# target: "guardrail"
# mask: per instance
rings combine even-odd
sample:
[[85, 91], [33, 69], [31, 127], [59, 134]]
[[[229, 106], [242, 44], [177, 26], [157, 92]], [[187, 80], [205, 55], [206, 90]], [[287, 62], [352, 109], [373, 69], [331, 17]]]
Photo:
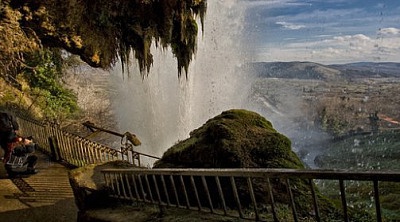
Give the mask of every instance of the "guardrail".
[[[283, 181], [286, 187], [289, 199], [285, 206], [292, 212], [292, 221], [299, 221], [295, 200], [297, 188], [290, 183], [294, 180], [302, 179], [308, 181], [309, 189], [309, 201], [313, 207], [313, 220], [322, 221], [323, 216], [320, 212], [320, 204], [314, 182], [322, 180], [338, 180], [343, 221], [350, 221], [346, 192], [345, 181], [371, 181], [371, 191], [375, 204], [375, 211], [376, 221], [382, 221], [382, 217], [380, 203], [379, 182], [383, 181], [400, 182], [400, 172], [359, 172], [337, 171], [278, 169], [153, 169], [149, 170], [143, 169], [107, 169], [102, 171], [106, 184], [112, 196], [119, 199], [153, 204], [161, 206], [184, 208], [243, 219], [259, 221], [288, 221], [279, 217], [277, 211], [278, 206], [282, 207], [282, 202], [277, 203], [273, 187], [276, 180]], [[260, 201], [259, 189], [255, 192], [254, 182], [264, 184], [266, 189], [262, 191], [268, 199], [269, 208]], [[249, 201], [247, 205], [243, 205], [243, 199]], [[248, 188], [243, 189], [243, 183]], [[227, 205], [233, 201], [234, 205]], [[305, 202], [301, 204], [310, 204]]]
[[124, 160], [141, 167], [143, 157], [154, 159], [158, 159], [158, 157], [153, 156], [138, 152], [133, 150], [133, 146], [127, 142], [121, 145], [120, 149], [109, 147], [79, 136], [63, 131], [56, 125], [52, 125], [48, 123], [44, 123], [25, 117], [21, 115], [17, 115], [18, 121], [22, 135], [33, 136], [36, 142], [40, 145], [40, 149], [50, 155], [55, 161], [63, 161], [71, 165], [79, 167], [92, 164], [107, 162], [113, 160]]
[[[337, 181], [342, 221], [350, 221], [353, 214], [349, 212], [346, 191], [349, 181], [364, 181], [369, 183], [371, 198], [373, 202], [376, 221], [383, 221], [380, 198], [380, 187], [388, 182], [400, 182], [400, 172], [362, 172], [310, 170], [276, 169], [142, 169], [107, 169], [103, 171], [106, 186], [110, 189], [110, 196], [123, 200], [153, 204], [163, 207], [173, 207], [182, 208], [242, 219], [260, 221], [288, 221], [288, 218], [282, 218], [280, 210], [285, 209], [286, 216], [291, 214], [290, 221], [302, 221], [298, 212], [299, 202], [296, 198], [299, 193], [296, 180], [305, 180], [308, 187], [307, 193], [308, 199], [303, 204], [312, 206], [311, 221], [326, 221], [327, 215], [320, 211], [322, 200], [316, 184], [324, 184], [320, 181]], [[146, 156], [151, 158], [155, 157], [134, 151], [131, 146], [122, 144], [121, 150], [117, 150], [61, 130], [55, 125], [46, 124], [18, 115], [18, 121], [20, 125], [21, 135], [32, 135], [42, 150], [58, 161], [64, 161], [72, 165], [80, 167], [89, 164], [107, 162], [113, 160], [126, 160], [140, 167], [140, 158]], [[277, 189], [286, 191], [287, 202], [281, 200]]]

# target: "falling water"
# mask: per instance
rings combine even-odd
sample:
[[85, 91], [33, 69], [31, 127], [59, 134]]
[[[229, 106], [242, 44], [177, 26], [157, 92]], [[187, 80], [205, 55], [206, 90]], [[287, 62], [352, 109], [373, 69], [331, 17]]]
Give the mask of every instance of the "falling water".
[[250, 58], [243, 54], [241, 41], [244, 27], [244, 5], [239, 1], [235, 0], [213, 1], [208, 1], [208, 7], [204, 27], [204, 32], [199, 32], [197, 52], [189, 68], [188, 79], [178, 79], [176, 61], [170, 50], [152, 49], [154, 56], [154, 64], [147, 78], [141, 79], [137, 68], [131, 67], [131, 73], [129, 77], [123, 75], [119, 69], [114, 69], [111, 82], [113, 91], [112, 104], [118, 123], [121, 132], [129, 131], [136, 134], [143, 144], [137, 150], [141, 152], [159, 156], [175, 143], [189, 137], [189, 132], [199, 127], [211, 118], [225, 110], [233, 108], [246, 108], [247, 94], [250, 84], [245, 82], [246, 76], [237, 71], [241, 64], [245, 63]]

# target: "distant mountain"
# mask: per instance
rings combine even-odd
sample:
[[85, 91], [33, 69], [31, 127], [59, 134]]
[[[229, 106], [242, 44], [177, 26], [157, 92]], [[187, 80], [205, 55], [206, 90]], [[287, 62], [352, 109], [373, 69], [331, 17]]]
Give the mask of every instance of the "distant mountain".
[[329, 65], [329, 67], [339, 70], [343, 73], [348, 77], [355, 78], [363, 78], [367, 77], [374, 78], [385, 78], [391, 77], [400, 78], [400, 63], [395, 63], [389, 62], [383, 63], [361, 62], [356, 63]]
[[361, 78], [385, 78], [389, 77], [400, 78], [400, 63], [373, 63], [367, 62], [343, 64], [326, 65], [310, 62], [258, 62], [254, 63], [249, 63], [243, 67], [246, 71], [251, 72], [260, 77], [269, 78], [279, 78], [302, 79], [331, 80]]

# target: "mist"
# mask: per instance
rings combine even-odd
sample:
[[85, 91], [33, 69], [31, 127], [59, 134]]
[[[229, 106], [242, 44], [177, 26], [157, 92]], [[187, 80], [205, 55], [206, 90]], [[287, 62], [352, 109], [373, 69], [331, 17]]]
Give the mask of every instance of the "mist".
[[178, 79], [177, 63], [169, 49], [163, 50], [153, 46], [154, 63], [147, 77], [142, 78], [136, 64], [129, 67], [129, 74], [122, 72], [117, 64], [110, 77], [111, 101], [120, 132], [128, 131], [137, 135], [143, 144], [136, 151], [157, 156], [161, 156], [170, 147], [176, 143], [189, 137], [189, 133], [203, 124], [209, 119], [228, 109], [245, 109], [257, 112], [270, 121], [277, 130], [291, 139], [296, 151], [303, 147], [302, 141], [310, 141], [309, 134], [294, 121], [301, 115], [301, 110], [297, 107], [298, 103], [288, 101], [292, 98], [287, 97], [289, 108], [281, 109], [268, 103], [268, 98], [258, 95], [255, 91], [254, 85], [259, 78], [254, 72], [241, 68], [246, 64], [253, 61], [253, 55], [248, 49], [248, 45], [251, 40], [248, 35], [250, 27], [246, 23], [246, 2], [240, 1], [210, 1], [208, 5], [204, 26], [204, 32], [199, 31], [197, 51], [190, 65], [188, 75]]

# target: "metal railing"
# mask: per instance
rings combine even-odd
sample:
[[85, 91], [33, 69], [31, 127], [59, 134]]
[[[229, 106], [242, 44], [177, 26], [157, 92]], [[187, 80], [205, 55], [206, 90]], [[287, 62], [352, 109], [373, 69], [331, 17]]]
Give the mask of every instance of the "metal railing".
[[[375, 204], [375, 213], [376, 221], [382, 221], [379, 187], [379, 183], [383, 181], [400, 182], [400, 172], [359, 172], [337, 171], [278, 169], [153, 169], [149, 170], [143, 169], [107, 169], [102, 171], [108, 188], [113, 197], [134, 202], [140, 202], [153, 204], [161, 206], [184, 208], [226, 216], [258, 221], [285, 221], [289, 220], [280, 218], [277, 212], [282, 206], [286, 206], [287, 211], [290, 211], [292, 216], [291, 221], [299, 221], [301, 216], [298, 208], [309, 204], [312, 208], [313, 216], [313, 221], [327, 221], [320, 218], [329, 217], [320, 213], [320, 204], [323, 199], [318, 193], [319, 192], [315, 185], [315, 181], [328, 180], [338, 181], [339, 185], [338, 189], [340, 193], [341, 208], [337, 208], [341, 215], [343, 221], [350, 221], [351, 215], [349, 215], [348, 204], [346, 198], [346, 190], [345, 181], [371, 181], [371, 191]], [[305, 180], [309, 190], [305, 192], [308, 196], [308, 203], [304, 202], [299, 203], [296, 199], [302, 192], [297, 192], [300, 188], [296, 186], [294, 180]], [[279, 200], [276, 191], [280, 187], [284, 187], [288, 198], [286, 202]], [[260, 183], [262, 188], [260, 196]], [[283, 182], [277, 184], [278, 180]]]
[[157, 157], [138, 152], [133, 150], [133, 146], [127, 142], [121, 145], [120, 149], [113, 148], [61, 130], [57, 125], [52, 125], [48, 123], [44, 123], [25, 117], [21, 115], [17, 115], [18, 121], [22, 135], [33, 136], [37, 144], [39, 144], [40, 149], [50, 155], [55, 161], [63, 161], [71, 165], [79, 167], [91, 164], [103, 163], [114, 160], [125, 160], [140, 167], [142, 162], [141, 159], [144, 157], [152, 159], [159, 159]]
[[[380, 187], [388, 182], [400, 182], [400, 172], [362, 172], [310, 170], [275, 169], [141, 169], [107, 169], [103, 171], [106, 186], [110, 189], [110, 196], [123, 200], [153, 204], [155, 205], [188, 209], [242, 219], [261, 221], [289, 221], [289, 218], [282, 218], [282, 209], [286, 209], [284, 215], [291, 215], [290, 221], [301, 221], [303, 206], [311, 206], [309, 216], [314, 221], [327, 221], [323, 218], [329, 217], [320, 208], [324, 199], [320, 194], [317, 185], [323, 183], [320, 181], [336, 181], [340, 208], [340, 216], [343, 221], [350, 221], [353, 213], [349, 210], [348, 196], [346, 196], [346, 190], [350, 181], [365, 181], [369, 183], [371, 197], [374, 207], [374, 216], [376, 221], [383, 221], [380, 198]], [[153, 156], [137, 152], [130, 148], [132, 146], [124, 146], [117, 150], [61, 130], [58, 126], [43, 123], [18, 115], [18, 121], [20, 125], [21, 135], [33, 136], [42, 150], [58, 161], [64, 161], [72, 165], [80, 167], [89, 164], [101, 163], [116, 160], [126, 160], [140, 166], [140, 158], [146, 156], [153, 159]], [[299, 192], [298, 180], [302, 180], [309, 187], [303, 192]], [[299, 196], [306, 194], [307, 198], [299, 201]], [[282, 196], [282, 192], [287, 193]]]

